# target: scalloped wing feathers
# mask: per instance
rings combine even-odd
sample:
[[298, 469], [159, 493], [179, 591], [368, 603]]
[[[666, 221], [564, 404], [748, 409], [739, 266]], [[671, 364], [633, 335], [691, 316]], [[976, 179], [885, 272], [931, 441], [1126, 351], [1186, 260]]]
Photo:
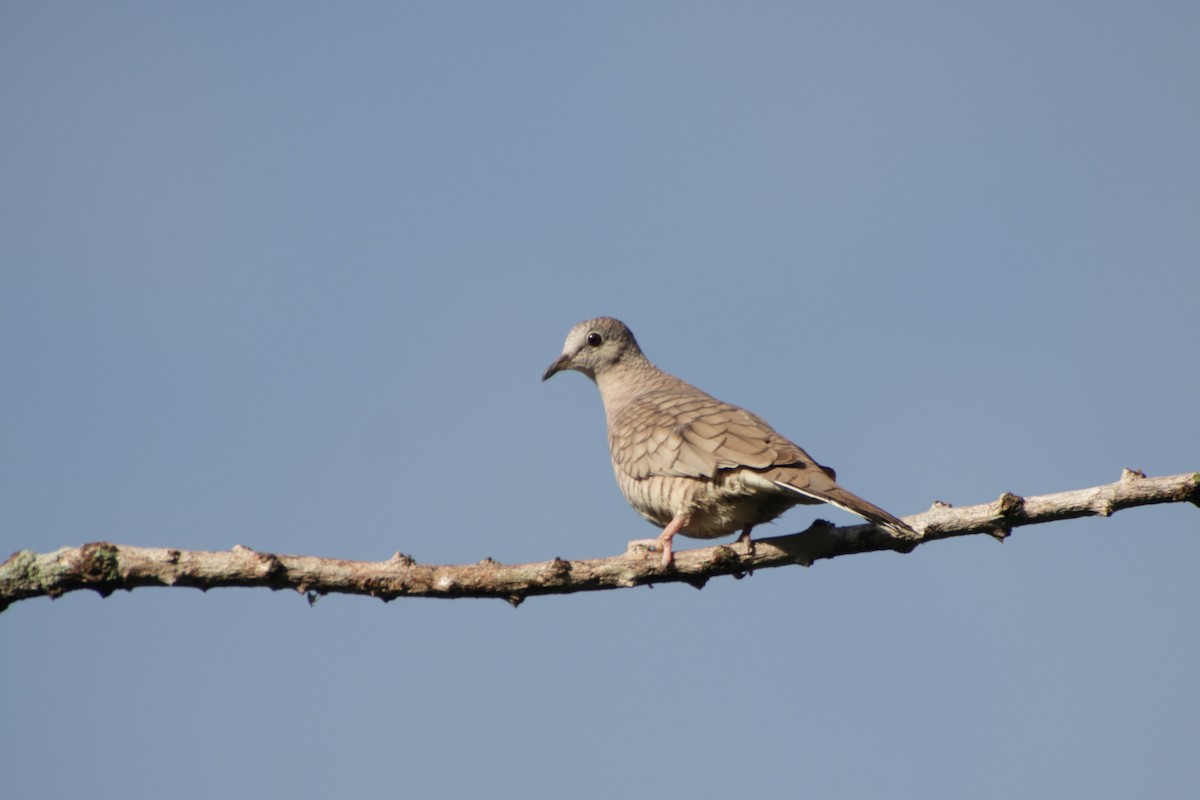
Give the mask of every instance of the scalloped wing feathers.
[[804, 472], [822, 476], [817, 482], [833, 485], [833, 472], [816, 464], [807, 453], [779, 434], [759, 417], [741, 408], [722, 402], [688, 385], [685, 391], [667, 389], [647, 392], [628, 405], [610, 427], [610, 446], [615, 466], [631, 478], [642, 479], [652, 476], [666, 476], [714, 479], [721, 470], [745, 468], [766, 471], [774, 467], [789, 467], [771, 480], [791, 481], [799, 478], [805, 486]]

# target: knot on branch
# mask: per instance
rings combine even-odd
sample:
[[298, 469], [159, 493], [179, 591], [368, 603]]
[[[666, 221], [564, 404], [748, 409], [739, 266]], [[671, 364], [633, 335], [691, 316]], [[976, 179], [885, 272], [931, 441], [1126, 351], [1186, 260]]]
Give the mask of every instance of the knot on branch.
[[240, 544], [234, 546], [231, 552], [249, 561], [252, 566], [253, 573], [263, 579], [272, 579], [286, 572], [284, 565], [275, 555], [268, 553], [262, 553]]
[[1001, 517], [1010, 518], [1019, 516], [1023, 510], [1024, 504], [1024, 498], [1009, 492], [1005, 492], [996, 500], [997, 512]]
[[712, 567], [720, 568], [736, 562], [740, 560], [736, 551], [731, 547], [727, 545], [719, 545], [712, 548], [709, 562]]
[[560, 580], [565, 580], [569, 578], [572, 570], [570, 562], [558, 557], [556, 557], [548, 563], [547, 570], [547, 577], [551, 579]]
[[72, 565], [71, 571], [82, 584], [93, 589], [104, 598], [121, 586], [122, 578], [120, 570], [119, 553], [117, 546], [107, 542], [92, 542], [84, 544], [80, 549], [78, 557]]
[[998, 541], [1002, 542], [1010, 535], [1013, 526], [1010, 521], [1024, 517], [1025, 499], [1010, 492], [1003, 492], [994, 504], [995, 512], [1002, 522], [999, 526], [986, 530], [988, 534]]

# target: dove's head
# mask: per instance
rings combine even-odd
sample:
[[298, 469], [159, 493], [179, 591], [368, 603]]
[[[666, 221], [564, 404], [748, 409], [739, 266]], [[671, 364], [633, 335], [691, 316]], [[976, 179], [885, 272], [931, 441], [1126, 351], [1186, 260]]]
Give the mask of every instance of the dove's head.
[[643, 358], [632, 332], [621, 322], [613, 318], [602, 317], [589, 320], [576, 324], [567, 335], [562, 354], [548, 367], [543, 376], [543, 381], [564, 370], [573, 370], [581, 372], [594, 380], [615, 365]]

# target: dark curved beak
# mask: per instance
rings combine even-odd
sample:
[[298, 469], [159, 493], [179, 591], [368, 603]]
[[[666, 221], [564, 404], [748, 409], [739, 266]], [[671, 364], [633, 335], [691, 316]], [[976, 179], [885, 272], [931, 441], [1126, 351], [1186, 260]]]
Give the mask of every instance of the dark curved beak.
[[570, 360], [570, 356], [565, 353], [560, 356], [547, 368], [542, 377], [542, 382], [548, 379], [565, 368]]

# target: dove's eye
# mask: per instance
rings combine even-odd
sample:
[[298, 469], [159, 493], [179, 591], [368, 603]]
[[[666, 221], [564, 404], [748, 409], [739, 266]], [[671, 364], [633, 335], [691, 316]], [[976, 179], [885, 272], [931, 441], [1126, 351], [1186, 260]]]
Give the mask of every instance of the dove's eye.
[[602, 344], [603, 338], [598, 332], [592, 332], [588, 334], [586, 341], [589, 346], [596, 347]]

